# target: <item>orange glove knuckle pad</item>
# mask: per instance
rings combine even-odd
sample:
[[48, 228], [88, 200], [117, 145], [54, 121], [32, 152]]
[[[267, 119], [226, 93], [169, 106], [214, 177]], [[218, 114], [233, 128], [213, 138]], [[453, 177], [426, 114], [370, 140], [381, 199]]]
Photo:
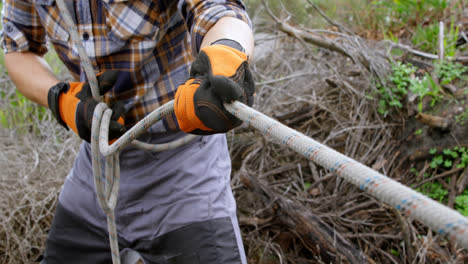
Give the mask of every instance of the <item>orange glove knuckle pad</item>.
[[239, 50], [223, 45], [214, 45], [203, 48], [200, 53], [192, 64], [190, 74], [190, 78], [186, 83], [179, 86], [176, 92], [175, 101], [175, 114], [181, 130], [188, 133], [204, 135], [218, 133], [224, 133], [240, 125], [242, 122], [232, 115], [224, 109], [223, 103], [238, 100], [251, 106], [255, 89], [252, 76], [248, 68], [247, 55]]
[[[60, 83], [56, 85], [49, 90], [48, 99], [49, 107], [59, 123], [66, 127], [70, 128], [83, 139], [90, 142], [92, 120], [95, 108], [98, 103], [92, 96], [90, 86], [88, 82], [71, 82], [69, 83]], [[125, 131], [123, 112], [123, 106], [118, 103], [113, 108], [114, 112], [109, 130], [109, 137], [111, 140], [120, 137]], [[118, 75], [118, 71], [109, 71], [97, 75], [99, 88], [101, 96], [113, 87]]]

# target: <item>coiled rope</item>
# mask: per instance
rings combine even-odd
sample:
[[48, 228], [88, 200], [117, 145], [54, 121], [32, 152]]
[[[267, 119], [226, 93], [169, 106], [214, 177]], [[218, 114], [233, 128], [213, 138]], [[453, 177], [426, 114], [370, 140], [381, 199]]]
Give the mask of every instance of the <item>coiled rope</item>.
[[169, 114], [173, 113], [173, 103], [172, 101], [157, 109], [148, 115], [134, 126], [109, 147], [106, 139], [106, 144], [102, 144], [101, 152], [105, 159], [105, 183], [102, 176], [101, 169], [101, 156], [99, 142], [99, 135], [104, 135], [107, 139], [109, 123], [99, 130], [101, 121], [103, 116], [110, 118], [112, 112], [103, 101], [99, 93], [96, 76], [89, 58], [81, 41], [75, 24], [63, 0], [57, 0], [58, 7], [65, 22], [73, 44], [77, 48], [81, 63], [90, 86], [93, 98], [100, 103], [96, 106], [92, 123], [91, 143], [92, 153], [92, 165], [96, 192], [100, 206], [106, 215], [112, 259], [113, 264], [120, 264], [120, 257], [114, 210], [117, 202], [120, 180], [119, 152], [130, 143], [139, 149], [158, 152], [177, 148], [192, 141], [198, 137], [194, 135], [188, 135], [172, 142], [161, 144], [148, 144], [135, 139], [145, 132], [149, 127]]
[[[468, 219], [456, 211], [437, 202], [336, 151], [273, 119], [239, 102], [234, 102], [230, 104], [224, 104], [225, 108], [236, 117], [257, 129], [262, 133], [270, 135], [298, 153], [352, 183], [375, 198], [401, 211], [406, 215], [419, 221], [441, 234], [446, 235], [450, 240], [458, 242], [461, 246], [468, 249]], [[118, 196], [120, 177], [120, 171], [118, 153], [125, 147], [131, 144], [146, 150], [161, 151], [176, 148], [193, 140], [196, 136], [190, 135], [176, 141], [159, 145], [152, 145], [136, 141], [136, 139], [155, 123], [173, 113], [173, 101], [170, 101], [149, 114], [109, 147], [108, 140], [108, 131], [110, 119], [112, 112], [105, 103], [98, 103], [94, 113], [91, 141], [93, 170], [96, 190], [100, 206], [107, 216], [108, 229], [113, 263], [120, 264], [120, 258], [114, 211]], [[90, 81], [94, 99], [100, 100], [95, 75], [78, 35], [77, 30], [62, 0], [56, 0], [68, 27], [73, 43], [78, 49], [87, 77]], [[101, 171], [101, 153], [105, 158], [105, 183]]]

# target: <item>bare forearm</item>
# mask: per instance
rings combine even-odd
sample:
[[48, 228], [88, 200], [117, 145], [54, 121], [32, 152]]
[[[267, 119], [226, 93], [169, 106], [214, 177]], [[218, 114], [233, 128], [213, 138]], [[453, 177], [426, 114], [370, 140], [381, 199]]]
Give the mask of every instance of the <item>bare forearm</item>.
[[202, 41], [201, 48], [205, 47], [210, 45], [217, 40], [225, 38], [235, 40], [245, 49], [245, 53], [251, 58], [253, 54], [254, 48], [254, 40], [252, 31], [247, 23], [241, 20], [235, 18], [229, 17], [223, 17], [209, 30]]
[[51, 71], [49, 66], [44, 59], [36, 54], [28, 52], [14, 52], [5, 54], [5, 65], [8, 71], [10, 77], [18, 90], [25, 96], [31, 100], [43, 106], [48, 107], [47, 98], [49, 89], [59, 81]]

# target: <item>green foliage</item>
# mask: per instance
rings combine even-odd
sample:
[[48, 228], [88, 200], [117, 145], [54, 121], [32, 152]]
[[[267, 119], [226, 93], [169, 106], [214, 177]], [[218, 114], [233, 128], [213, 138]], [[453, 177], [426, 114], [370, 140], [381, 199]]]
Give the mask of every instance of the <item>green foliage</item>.
[[[35, 120], [43, 121], [48, 116], [46, 108], [42, 107], [31, 101], [22, 95], [19, 91], [15, 91], [12, 95], [7, 96], [4, 92], [0, 93], [0, 97], [3, 102], [2, 110], [0, 108], [0, 125], [5, 128], [19, 128], [19, 131], [27, 127], [31, 127]], [[29, 132], [32, 130], [28, 129], [23, 132]]]
[[[428, 25], [423, 25], [417, 24], [415, 31], [411, 38], [412, 44], [417, 48], [423, 51], [431, 53], [438, 53], [438, 43], [440, 27], [439, 23], [432, 23]], [[454, 57], [456, 52], [456, 43], [459, 36], [459, 27], [452, 21], [448, 28], [446, 28], [444, 36], [444, 55], [450, 57]]]
[[461, 213], [463, 215], [468, 217], [468, 190], [465, 190], [463, 193], [455, 198], [455, 209]]
[[397, 62], [392, 65], [392, 74], [390, 80], [392, 87], [385, 86], [379, 85], [377, 86], [379, 94], [380, 94], [379, 107], [378, 109], [379, 113], [385, 116], [394, 108], [402, 108], [402, 101], [405, 97], [408, 91], [408, 87], [411, 81], [411, 76], [415, 73], [416, 69], [415, 67], [409, 64], [402, 64], [401, 62]]
[[429, 74], [426, 74], [421, 78], [415, 76], [417, 68], [409, 64], [404, 64], [400, 62], [397, 62], [392, 65], [392, 74], [390, 78], [390, 85], [387, 86], [377, 85], [378, 91], [380, 95], [378, 112], [385, 116], [393, 109], [403, 108], [402, 102], [406, 97], [409, 90], [419, 97], [419, 103], [418, 107], [420, 112], [422, 112], [423, 104], [423, 98], [430, 95], [432, 99], [431, 106], [441, 99], [440, 90], [439, 86], [434, 81]]
[[451, 160], [444, 160], [443, 166], [446, 168], [451, 168], [453, 163]]
[[386, 24], [389, 28], [400, 27], [413, 23], [422, 17], [433, 16], [439, 13], [444, 11], [448, 6], [449, 1], [445, 0], [427, 0], [423, 1], [415, 0], [395, 0], [391, 1], [387, 0], [381, 0], [379, 1], [372, 1], [371, 4], [377, 9], [379, 16], [388, 17]]
[[[281, 1], [275, 0], [267, 0], [265, 1], [276, 16], [281, 17], [280, 13], [286, 13], [291, 15], [291, 20], [296, 23], [303, 24], [308, 24], [309, 20], [309, 14], [313, 12], [312, 10], [308, 8], [307, 0], [285, 0]], [[261, 5], [263, 1], [257, 0], [244, 0], [251, 17], [255, 12]]]
[[442, 203], [446, 199], [448, 194], [448, 190], [444, 188], [443, 187], [439, 182], [437, 182], [429, 183], [429, 182], [424, 184], [421, 188], [417, 188], [416, 190], [433, 199], [438, 201]]
[[464, 73], [468, 71], [468, 67], [463, 66], [459, 63], [455, 63], [450, 61], [444, 61], [440, 62], [436, 62], [435, 65], [435, 72], [440, 81], [441, 85], [445, 85], [451, 83], [456, 79], [458, 78], [462, 78]]
[[466, 108], [465, 111], [455, 116], [455, 119], [458, 124], [463, 125], [465, 124], [468, 119], [468, 108]]
[[444, 34], [444, 48], [445, 56], [451, 57], [455, 57], [456, 53], [456, 46], [457, 40], [459, 36], [459, 26], [455, 26], [454, 18], [452, 16], [452, 21], [450, 25], [449, 30], [447, 34]]
[[[43, 121], [49, 117], [47, 109], [35, 103], [27, 98], [17, 90], [8, 92], [0, 88], [0, 126], [4, 128], [14, 128], [21, 132], [30, 132], [39, 133], [36, 123]], [[57, 54], [52, 46], [50, 46], [49, 51], [44, 57], [44, 58], [56, 76], [64, 77], [65, 66], [60, 60]], [[2, 67], [4, 64], [3, 58], [4, 60], [3, 52], [0, 50], [0, 60]], [[3, 66], [2, 70], [6, 72], [6, 70]], [[5, 85], [11, 85], [10, 83]], [[11, 89], [15, 89], [12, 86]]]
[[466, 168], [468, 165], [468, 154], [467, 152], [463, 152], [461, 156], [461, 160], [460, 164], [457, 165], [457, 168]]
[[448, 157], [450, 157], [454, 159], [459, 157], [459, 155], [457, 151], [450, 149], [444, 149], [443, 152], [444, 155]]
[[437, 51], [438, 36], [439, 32], [439, 27], [438, 23], [434, 23], [427, 26], [423, 26], [418, 24], [414, 33], [411, 39], [412, 42], [415, 47], [423, 51], [431, 53], [436, 53]]
[[433, 157], [433, 158], [430, 164], [430, 167], [434, 169], [438, 167], [444, 163], [444, 160], [442, 155], [440, 155]]
[[442, 166], [446, 168], [451, 168], [454, 162], [460, 160], [456, 167], [459, 168], [468, 168], [468, 149], [464, 147], [455, 147], [452, 149], [444, 149], [441, 154], [437, 155], [437, 150], [432, 148], [429, 152], [433, 157], [430, 163], [430, 167], [434, 169], [440, 168]]
[[[455, 147], [452, 149], [444, 149], [441, 154], [434, 148], [429, 150], [429, 154], [433, 155], [430, 166], [434, 171], [451, 169], [456, 161], [457, 163], [458, 161], [457, 168], [468, 168], [468, 149], [464, 147]], [[436, 182], [425, 183], [421, 188], [415, 189], [418, 191], [440, 202], [445, 202], [448, 194], [448, 190], [444, 188], [441, 183], [436, 181]], [[455, 200], [455, 209], [464, 215], [468, 217], [468, 189], [463, 194], [456, 197]], [[411, 172], [417, 175], [417, 170], [412, 167]], [[450, 179], [447, 179], [448, 184]]]
[[423, 98], [426, 96], [431, 96], [432, 98], [431, 102], [431, 106], [434, 106], [435, 103], [441, 99], [439, 86], [433, 80], [427, 72], [422, 79], [416, 78], [411, 79], [410, 82], [409, 88], [414, 94], [418, 95], [419, 99], [418, 109], [420, 113], [421, 111], [422, 113], [423, 103]]
[[395, 249], [391, 249], [391, 254], [397, 256], [401, 255], [400, 254], [400, 252], [399, 251]]
[[49, 52], [47, 52], [44, 56], [44, 58], [47, 62], [51, 68], [53, 72], [56, 76], [62, 76], [65, 69], [65, 66], [58, 56], [58, 55], [52, 45], [49, 48]]

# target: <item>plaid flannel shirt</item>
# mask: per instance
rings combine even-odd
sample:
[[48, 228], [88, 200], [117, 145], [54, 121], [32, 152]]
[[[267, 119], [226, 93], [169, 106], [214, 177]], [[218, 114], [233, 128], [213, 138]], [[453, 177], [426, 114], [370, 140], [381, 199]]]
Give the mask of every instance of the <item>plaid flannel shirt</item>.
[[[128, 111], [125, 120], [127, 125], [133, 125], [159, 106], [173, 99], [178, 86], [188, 79], [191, 63], [200, 46], [206, 32], [223, 16], [235, 17], [251, 24], [241, 0], [214, 0], [210, 1], [184, 0], [64, 0], [77, 27], [85, 48], [96, 73], [111, 70], [118, 70], [122, 71], [117, 84], [105, 97], [106, 102], [123, 101]], [[2, 46], [5, 52], [32, 52], [42, 55], [47, 52], [47, 39], [53, 45], [58, 55], [75, 78], [85, 82], [85, 74], [81, 67], [77, 49], [73, 46], [68, 32], [55, 0], [4, 0], [2, 13], [3, 31]], [[151, 132], [160, 132], [178, 130], [178, 126], [174, 115], [150, 128]]]

